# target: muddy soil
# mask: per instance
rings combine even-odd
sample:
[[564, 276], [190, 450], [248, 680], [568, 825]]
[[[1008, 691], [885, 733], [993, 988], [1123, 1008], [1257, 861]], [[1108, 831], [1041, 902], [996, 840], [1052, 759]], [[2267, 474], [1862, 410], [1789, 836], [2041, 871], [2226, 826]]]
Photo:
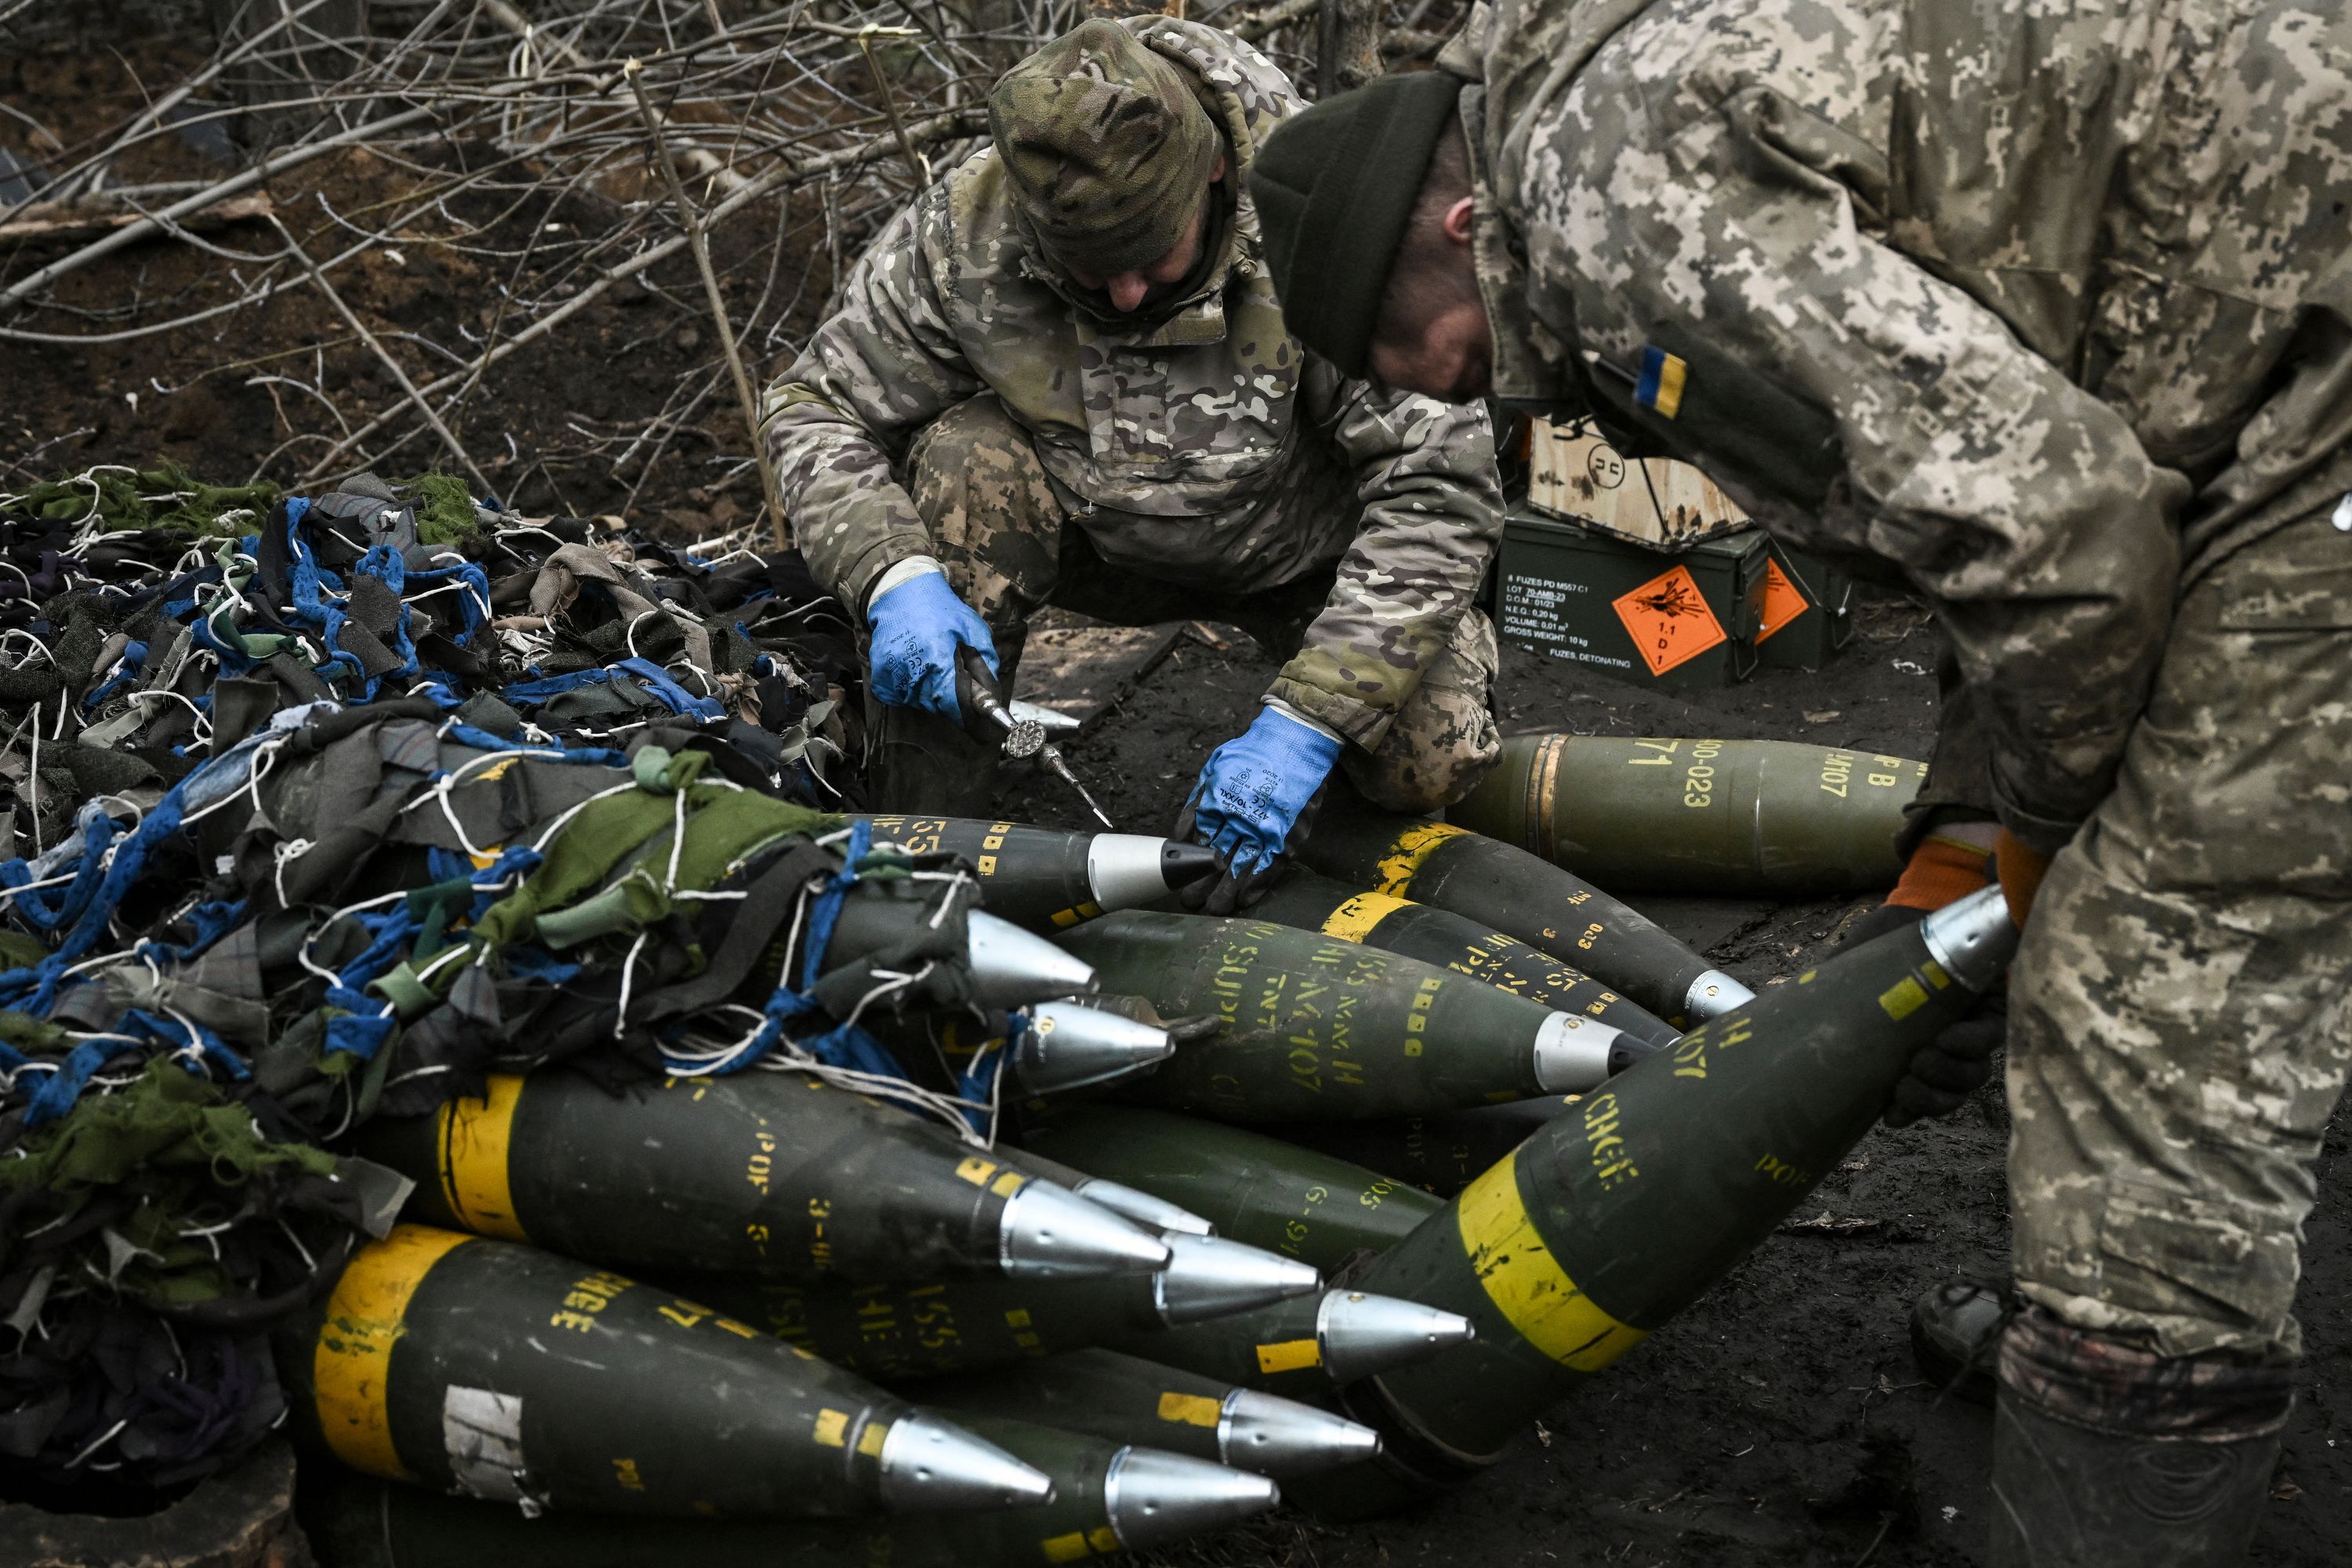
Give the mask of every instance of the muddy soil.
[[[1335, 1530], [1291, 1515], [1159, 1555], [1168, 1564], [1406, 1568], [1410, 1565], [1705, 1564], [1731, 1568], [1981, 1563], [1987, 1560], [1990, 1414], [1925, 1384], [1908, 1350], [1905, 1317], [1915, 1296], [1952, 1274], [2000, 1267], [2006, 1249], [2005, 1110], [1990, 1089], [1947, 1121], [1869, 1135], [1797, 1216], [1852, 1222], [1851, 1228], [1779, 1234], [1690, 1311], [1538, 1423], [1496, 1468], [1454, 1496], [1391, 1521]], [[1508, 649], [1496, 699], [1507, 730], [1779, 738], [1924, 757], [1934, 731], [1936, 633], [1899, 599], [1870, 602], [1858, 640], [1820, 672], [1766, 670], [1742, 687], [1699, 694], [1653, 693]], [[2328, 1132], [2299, 1307], [2309, 1352], [2286, 1448], [2251, 1562], [2267, 1568], [2352, 1561], [2352, 1206], [2336, 1176], [2352, 1125], [2341, 1112]], [[1223, 651], [1191, 637], [1065, 751], [1123, 829], [1160, 830], [1174, 817], [1206, 752], [1246, 725], [1275, 668], [1241, 638]], [[1846, 900], [1789, 905], [1678, 898], [1634, 900], [1740, 978], [1758, 987], [1819, 959], [1854, 905]], [[1013, 816], [1082, 826], [1081, 812], [1051, 780], [1016, 781], [1006, 807]]]

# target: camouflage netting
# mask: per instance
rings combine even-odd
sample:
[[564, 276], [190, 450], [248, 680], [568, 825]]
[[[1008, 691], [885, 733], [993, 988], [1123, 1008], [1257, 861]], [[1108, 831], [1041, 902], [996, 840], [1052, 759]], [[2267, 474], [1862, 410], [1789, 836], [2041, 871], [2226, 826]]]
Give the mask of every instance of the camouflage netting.
[[[316, 498], [202, 485], [175, 471], [102, 468], [0, 500], [0, 1321], [18, 1330], [0, 1361], [0, 1458], [64, 1485], [100, 1473], [129, 1488], [184, 1484], [244, 1451], [283, 1415], [265, 1335], [400, 1210], [409, 1182], [346, 1151], [354, 1127], [482, 1091], [487, 1075], [562, 1062], [609, 1084], [782, 1061], [866, 1078], [898, 1070], [847, 1017], [886, 993], [888, 1011], [965, 1004], [958, 943], [971, 882], [941, 861], [868, 854], [864, 832], [833, 813], [864, 805], [847, 725], [859, 679], [852, 626], [792, 553], [761, 554], [733, 537], [681, 547], [600, 521], [511, 516], [435, 475], [394, 486], [363, 475]], [[876, 963], [818, 965], [831, 915], [851, 881], [913, 875], [941, 889], [910, 906], [924, 930]], [[724, 942], [761, 921], [770, 939]]]

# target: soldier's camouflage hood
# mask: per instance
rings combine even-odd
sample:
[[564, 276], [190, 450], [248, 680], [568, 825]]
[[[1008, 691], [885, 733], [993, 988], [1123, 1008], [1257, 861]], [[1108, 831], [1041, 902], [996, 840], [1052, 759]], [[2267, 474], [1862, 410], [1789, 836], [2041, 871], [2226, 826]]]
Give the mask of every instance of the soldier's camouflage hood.
[[1095, 18], [1008, 70], [989, 95], [990, 122], [996, 153], [1029, 226], [1058, 261], [1100, 275], [1115, 275], [1150, 265], [1176, 247], [1198, 213], [1224, 139], [1204, 107], [1198, 78], [1111, 21]]
[[[1255, 210], [1247, 198], [1242, 174], [1254, 160], [1260, 142], [1297, 102], [1286, 90], [1276, 104], [1265, 85], [1237, 72], [1231, 40], [1217, 30], [1159, 16], [1120, 21], [1154, 56], [1168, 62], [1196, 94], [1227, 163], [1222, 183], [1212, 187], [1211, 219], [1204, 237], [1207, 253], [1182, 286], [1165, 300], [1136, 312], [1118, 312], [1102, 292], [1079, 286], [1065, 269], [1058, 248], [1034, 217], [1020, 180], [998, 146], [985, 149], [950, 180], [971, 173], [986, 180], [987, 190], [1003, 192], [1004, 222], [1022, 246], [1018, 271], [1118, 333], [1157, 327], [1196, 310], [1213, 310], [1239, 265], [1256, 261], [1261, 247]], [[1181, 335], [1158, 342], [1192, 341]]]

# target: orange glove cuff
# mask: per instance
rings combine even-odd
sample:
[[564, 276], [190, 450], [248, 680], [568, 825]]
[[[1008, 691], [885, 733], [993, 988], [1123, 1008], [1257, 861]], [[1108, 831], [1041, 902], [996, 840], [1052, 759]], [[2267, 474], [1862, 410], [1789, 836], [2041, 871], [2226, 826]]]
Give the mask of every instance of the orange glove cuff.
[[1958, 839], [1932, 836], [1922, 841], [1911, 857], [1893, 891], [1885, 898], [1885, 904], [1934, 911], [1993, 883], [1992, 856], [1984, 849]]
[[2053, 858], [2029, 846], [2003, 828], [1997, 837], [1994, 854], [1997, 866], [1997, 876], [2013, 921], [2021, 931]]

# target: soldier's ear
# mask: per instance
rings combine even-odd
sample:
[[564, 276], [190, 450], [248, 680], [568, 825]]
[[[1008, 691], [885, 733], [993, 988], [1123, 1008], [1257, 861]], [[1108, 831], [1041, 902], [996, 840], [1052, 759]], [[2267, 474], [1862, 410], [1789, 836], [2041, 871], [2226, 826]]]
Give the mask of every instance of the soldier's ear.
[[1448, 239], [1454, 244], [1466, 247], [1471, 243], [1474, 214], [1474, 198], [1465, 195], [1454, 202], [1445, 211], [1443, 221], [1443, 230]]
[[1224, 153], [1221, 151], [1217, 156], [1209, 176], [1209, 184], [1213, 184], [1221, 183], [1224, 178], [1227, 168], [1227, 161]]

